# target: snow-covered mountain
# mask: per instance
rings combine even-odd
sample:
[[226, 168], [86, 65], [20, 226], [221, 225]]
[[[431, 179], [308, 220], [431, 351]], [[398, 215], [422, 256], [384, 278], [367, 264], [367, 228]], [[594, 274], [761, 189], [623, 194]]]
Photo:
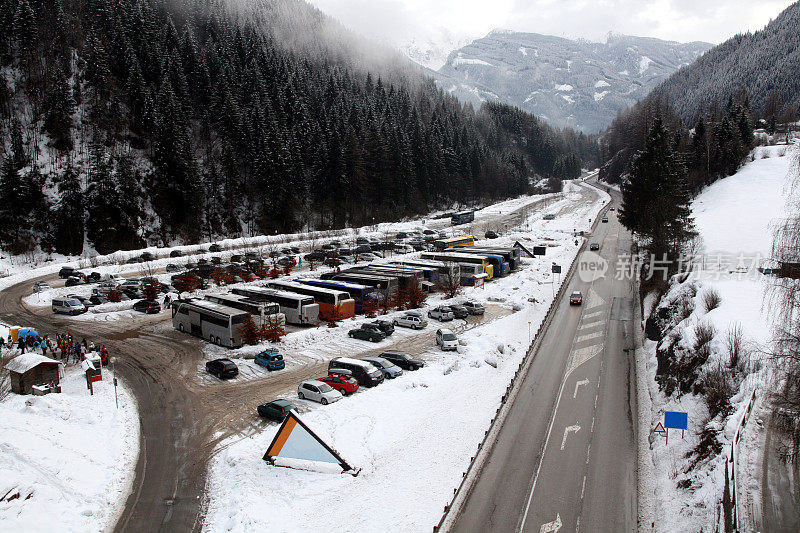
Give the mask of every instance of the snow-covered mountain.
[[399, 47], [400, 51], [410, 59], [416, 63], [433, 71], [440, 69], [446, 62], [451, 52], [469, 44], [473, 39], [466, 36], [459, 36], [444, 28], [440, 28], [427, 36], [416, 36], [402, 43]]
[[499, 101], [515, 105], [559, 126], [570, 126], [586, 132], [596, 132], [608, 126], [619, 110], [630, 106], [681, 67], [689, 64], [713, 46], [709, 43], [695, 42], [686, 44], [649, 38], [610, 34], [604, 43], [495, 29], [488, 35], [452, 52], [436, 74], [437, 82], [447, 91], [463, 100], [479, 104], [484, 101]]

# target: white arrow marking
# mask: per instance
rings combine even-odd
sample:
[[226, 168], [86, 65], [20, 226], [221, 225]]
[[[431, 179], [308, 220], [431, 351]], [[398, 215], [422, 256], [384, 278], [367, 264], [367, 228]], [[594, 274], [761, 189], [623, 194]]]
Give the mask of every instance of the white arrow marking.
[[551, 522], [543, 524], [540, 529], [540, 533], [557, 533], [562, 526], [562, 522], [560, 518], [560, 514], [557, 513], [557, 516], [555, 520]]
[[587, 379], [585, 379], [576, 382], [574, 396], [572, 397], [576, 399], [578, 390], [581, 385], [587, 385], [591, 382]]
[[573, 425], [571, 426], [567, 426], [565, 429], [561, 445], [561, 450], [564, 450], [565, 447], [568, 434], [572, 432], [577, 432], [581, 429], [579, 425]]

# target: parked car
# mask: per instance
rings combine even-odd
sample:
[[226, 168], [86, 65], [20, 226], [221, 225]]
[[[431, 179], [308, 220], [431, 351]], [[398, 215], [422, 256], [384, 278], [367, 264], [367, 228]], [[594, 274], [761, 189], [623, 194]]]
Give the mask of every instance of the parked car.
[[87, 277], [86, 279], [87, 283], [96, 283], [100, 281], [101, 281], [102, 277], [100, 273], [98, 272], [91, 272]]
[[343, 357], [337, 357], [330, 360], [329, 365], [329, 372], [339, 372], [343, 369], [352, 372], [352, 377], [357, 380], [360, 386], [365, 387], [371, 387], [376, 386], [383, 382], [384, 378], [383, 373], [370, 363], [358, 359]]
[[467, 318], [470, 314], [468, 309], [461, 305], [455, 304], [457, 305], [452, 305], [448, 306], [452, 311], [455, 318], [459, 319], [463, 319]]
[[406, 239], [408, 236], [408, 234], [404, 232], [401, 232], [397, 233], [395, 238], [398, 240]]
[[381, 331], [376, 328], [370, 327], [366, 324], [358, 328], [350, 330], [348, 333], [348, 337], [371, 341], [372, 342], [379, 342], [385, 339], [386, 335]]
[[363, 262], [364, 261], [374, 261], [376, 260], [380, 257], [373, 252], [368, 252], [366, 253], [360, 253], [358, 256], [358, 260]]
[[555, 214], [547, 214], [543, 216], [544, 221], [545, 220], [552, 220], [556, 219]]
[[499, 237], [499, 235], [494, 231], [490, 231], [492, 230], [485, 232], [485, 238], [488, 239], [495, 239]]
[[272, 349], [268, 349], [255, 355], [254, 359], [254, 363], [259, 365], [271, 371], [280, 370], [285, 368], [285, 363], [281, 354], [276, 350]]
[[298, 397], [301, 399], [306, 399], [319, 402], [324, 405], [338, 401], [342, 398], [342, 394], [328, 384], [319, 382], [315, 380], [308, 380], [301, 383], [298, 389]]
[[175, 272], [179, 272], [181, 271], [181, 267], [175, 264], [168, 264], [166, 267], [166, 272], [170, 273]]
[[414, 252], [414, 248], [410, 245], [406, 244], [395, 244], [394, 249], [395, 253], [402, 254], [412, 253]]
[[366, 253], [371, 253], [373, 249], [369, 245], [365, 243], [366, 244], [361, 244], [357, 246], [353, 249], [353, 253], [361, 254]]
[[445, 351], [450, 350], [456, 350], [458, 345], [458, 341], [456, 335], [450, 329], [445, 328], [437, 330], [436, 335], [436, 343], [441, 349]]
[[393, 323], [396, 326], [407, 327], [413, 329], [424, 329], [428, 324], [426, 319], [418, 313], [414, 312], [407, 312], [402, 315], [394, 318]]
[[43, 292], [49, 290], [51, 290], [51, 286], [46, 282], [40, 281], [33, 284], [33, 289], [34, 293], [38, 293]]
[[234, 362], [227, 358], [222, 358], [206, 362], [206, 369], [210, 374], [214, 375], [220, 379], [231, 379], [239, 374], [238, 368]]
[[352, 377], [352, 372], [344, 369], [335, 369], [331, 371], [328, 376], [317, 378], [317, 380], [326, 383], [338, 391], [343, 395], [351, 394], [357, 391], [359, 387], [358, 381]]
[[365, 325], [369, 326], [374, 327], [385, 334], [387, 336], [391, 336], [394, 331], [394, 327], [392, 323], [387, 320], [379, 319]]
[[466, 308], [471, 315], [483, 315], [485, 312], [485, 308], [481, 303], [468, 300], [461, 303], [460, 305]]
[[124, 282], [126, 280], [119, 274], [114, 273], [110, 274], [107, 274], [103, 276], [103, 281], [110, 281], [115, 283], [118, 285]]
[[441, 322], [446, 322], [454, 319], [454, 315], [451, 309], [447, 306], [439, 306], [428, 311], [428, 317], [435, 319]]
[[69, 266], [65, 266], [61, 268], [59, 272], [59, 276], [61, 279], [65, 279], [77, 275], [77, 271], [78, 270], [73, 267]]
[[89, 300], [93, 305], [101, 305], [109, 302], [108, 297], [102, 294], [96, 293], [97, 294], [92, 294]]
[[325, 259], [325, 253], [319, 250], [315, 250], [305, 255], [303, 259], [307, 261], [321, 261]]
[[378, 368], [384, 375], [385, 379], [393, 379], [402, 375], [403, 371], [400, 367], [389, 361], [380, 357], [370, 356], [361, 359], [369, 362]]
[[158, 314], [161, 310], [161, 306], [158, 302], [146, 299], [142, 299], [134, 303], [133, 308], [136, 311], [141, 312], [147, 314]]
[[609, 209], [609, 211], [615, 211], [615, 207], [613, 206], [612, 205]]
[[69, 294], [65, 297], [75, 299], [81, 302], [85, 307], [90, 308], [88, 307], [93, 307], [95, 304], [92, 303], [89, 298], [75, 294]]
[[351, 261], [344, 257], [327, 257], [323, 262], [323, 264], [330, 267], [334, 267], [338, 266], [342, 264], [347, 264], [351, 262]]
[[97, 285], [96, 289], [104, 291], [114, 290], [119, 288], [119, 284], [114, 281], [103, 281]]
[[595, 251], [600, 249], [600, 247], [599, 243], [591, 243], [589, 248], [591, 249], [589, 250]]
[[391, 350], [380, 353], [379, 357], [380, 357], [391, 362], [405, 370], [417, 370], [424, 367], [425, 363], [421, 359], [415, 358], [412, 355], [405, 352], [395, 350]]
[[287, 417], [290, 411], [296, 409], [293, 403], [287, 400], [281, 399], [259, 405], [257, 409], [259, 416], [272, 419], [281, 422]]
[[582, 293], [579, 291], [575, 291], [571, 293], [569, 301], [570, 305], [581, 305], [582, 303]]
[[137, 257], [135, 257], [129, 258], [126, 262], [126, 264], [136, 264], [144, 262], [140, 256]]
[[78, 300], [73, 298], [53, 298], [51, 304], [51, 308], [54, 313], [59, 313], [63, 314], [76, 315], [87, 312], [87, 308]]
[[150, 252], [143, 252], [140, 256], [140, 257], [143, 262], [156, 260], [155, 259], [157, 258]]
[[182, 257], [183, 256], [183, 252], [180, 250], [174, 250], [170, 252], [169, 256], [172, 258]]
[[119, 286], [120, 290], [126, 291], [129, 290], [141, 290], [143, 283], [137, 278], [131, 278], [126, 280]]
[[213, 253], [218, 253], [222, 251], [222, 247], [218, 244], [214, 243], [209, 247], [209, 251]]
[[291, 257], [282, 257], [277, 260], [277, 264], [285, 267], [286, 266], [288, 265], [292, 267], [296, 266], [297, 263], [295, 259]]
[[67, 278], [65, 283], [65, 287], [69, 287], [81, 285], [85, 284], [85, 282], [79, 277], [75, 276], [71, 276]]

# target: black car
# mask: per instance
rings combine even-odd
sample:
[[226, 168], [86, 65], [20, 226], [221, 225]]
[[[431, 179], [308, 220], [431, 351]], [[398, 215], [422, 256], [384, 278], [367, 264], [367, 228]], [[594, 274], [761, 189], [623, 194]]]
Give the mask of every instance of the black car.
[[280, 253], [284, 255], [290, 255], [292, 254], [292, 250], [291, 249], [287, 247], [280, 250]]
[[240, 263], [244, 261], [244, 256], [240, 254], [235, 254], [231, 255], [230, 260], [233, 263]]
[[391, 322], [384, 320], [376, 320], [372, 322], [364, 325], [364, 327], [369, 326], [373, 327], [383, 332], [386, 336], [390, 336], [394, 331], [394, 326]]
[[209, 247], [209, 251], [213, 253], [217, 253], [222, 251], [222, 247], [218, 244], [213, 244]]
[[450, 308], [456, 318], [460, 319], [467, 318], [470, 314], [468, 309], [461, 305], [449, 305]]
[[151, 261], [155, 259], [155, 255], [149, 252], [143, 252], [140, 257], [141, 257], [142, 261]]
[[91, 272], [87, 277], [86, 281], [88, 282], [86, 283], [99, 283], [102, 277], [100, 273], [98, 272]]
[[172, 258], [181, 257], [183, 256], [183, 252], [180, 250], [174, 250], [170, 252], [169, 256]]
[[295, 254], [299, 254], [301, 253], [301, 249], [300, 248], [296, 246], [291, 246], [293, 247], [290, 247], [291, 252]]
[[353, 252], [358, 254], [359, 253], [371, 253], [372, 249], [370, 245], [366, 244], [360, 244], [353, 249]]
[[324, 252], [319, 250], [315, 250], [304, 256], [305, 261], [321, 261], [325, 259], [325, 254]]
[[[100, 293], [96, 293], [91, 296], [88, 301], [93, 305], [99, 305], [104, 304], [109, 302], [108, 298], [104, 295]], [[86, 305], [85, 302], [84, 305]]]
[[405, 370], [417, 370], [424, 367], [425, 363], [421, 359], [415, 358], [406, 352], [391, 350], [382, 353], [378, 356], [395, 364]]
[[499, 237], [497, 233], [493, 231], [490, 230], [490, 231], [485, 232], [485, 238], [488, 239], [495, 239]]
[[76, 299], [82, 303], [86, 307], [91, 307], [95, 305], [91, 300], [91, 299], [84, 296], [82, 296], [75, 294], [68, 294], [65, 298]]
[[76, 286], [85, 284], [84, 280], [80, 277], [76, 276], [71, 276], [66, 279], [65, 286], [68, 287]]
[[210, 374], [214, 375], [220, 379], [228, 379], [237, 376], [239, 372], [237, 366], [230, 359], [224, 358], [214, 360], [206, 362], [206, 369]]
[[161, 307], [158, 302], [144, 299], [134, 302], [133, 309], [136, 311], [141, 312], [147, 314], [156, 314], [161, 311]]
[[77, 274], [77, 270], [73, 267], [65, 266], [60, 269], [59, 273], [59, 277], [63, 279], [78, 275]]
[[211, 258], [211, 263], [214, 265], [220, 265], [222, 262], [222, 258], [219, 256], [215, 256]]

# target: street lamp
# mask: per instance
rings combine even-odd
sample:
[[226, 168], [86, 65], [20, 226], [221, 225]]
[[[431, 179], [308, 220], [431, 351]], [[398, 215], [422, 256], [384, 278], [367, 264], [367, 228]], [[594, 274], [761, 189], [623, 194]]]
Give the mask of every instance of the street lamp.
[[110, 360], [112, 372], [113, 381], [115, 396], [115, 401], [116, 407], [118, 410], [118, 406], [117, 383], [117, 379], [115, 373], [114, 366], [116, 359], [116, 357], [112, 357], [108, 360]]
[[531, 321], [528, 321], [528, 325], [529, 341], [529, 346], [530, 348], [531, 340]]

